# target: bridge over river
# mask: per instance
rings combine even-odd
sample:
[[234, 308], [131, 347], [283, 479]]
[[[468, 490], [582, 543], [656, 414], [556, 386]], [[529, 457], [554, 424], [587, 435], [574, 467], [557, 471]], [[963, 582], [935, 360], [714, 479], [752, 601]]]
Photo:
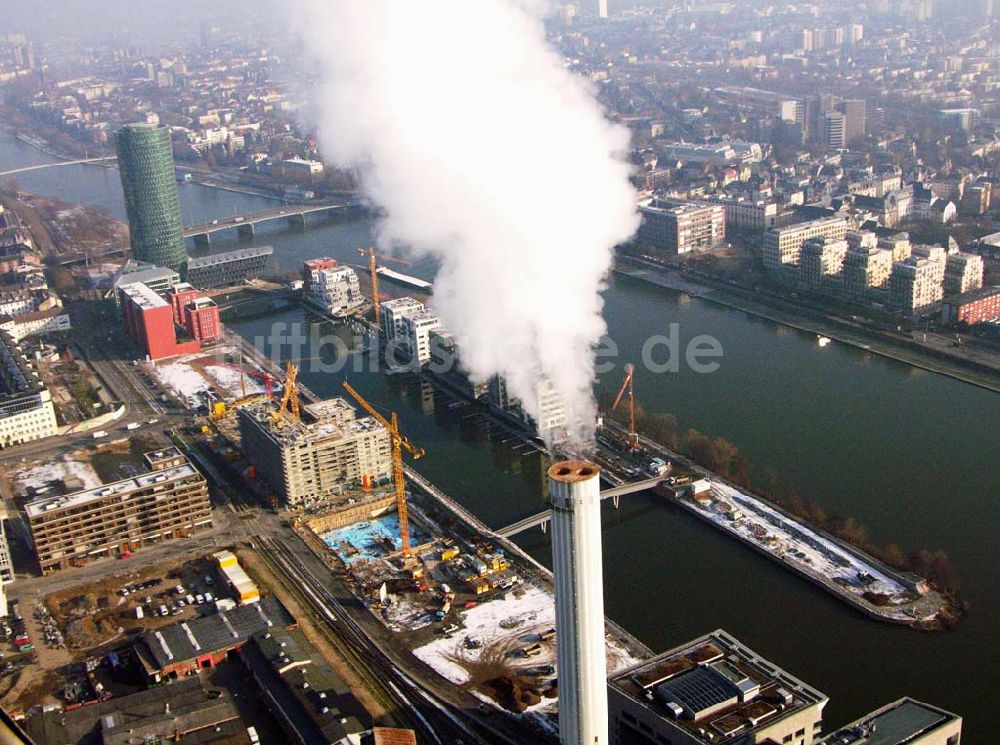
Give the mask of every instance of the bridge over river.
[[198, 245], [207, 245], [210, 241], [210, 236], [219, 231], [236, 229], [241, 236], [253, 236], [256, 225], [273, 220], [284, 219], [295, 225], [304, 225], [306, 215], [317, 213], [332, 215], [342, 214], [348, 216], [366, 209], [359, 200], [345, 201], [339, 199], [299, 204], [286, 204], [273, 208], [231, 217], [217, 219], [201, 224], [189, 226], [184, 229], [184, 238], [193, 238]]

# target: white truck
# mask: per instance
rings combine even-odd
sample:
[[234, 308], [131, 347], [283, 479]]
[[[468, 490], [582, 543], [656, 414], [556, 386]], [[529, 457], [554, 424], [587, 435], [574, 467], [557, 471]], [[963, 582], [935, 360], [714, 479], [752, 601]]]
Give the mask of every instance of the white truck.
[[106, 437], [108, 434], [108, 432], [104, 430], [99, 430], [92, 433], [92, 439], [100, 439]]

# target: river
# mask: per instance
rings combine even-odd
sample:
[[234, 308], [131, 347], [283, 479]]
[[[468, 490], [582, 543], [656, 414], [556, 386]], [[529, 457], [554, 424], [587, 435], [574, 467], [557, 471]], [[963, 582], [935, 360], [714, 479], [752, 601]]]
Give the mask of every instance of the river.
[[[830, 696], [825, 718], [830, 729], [907, 694], [965, 715], [965, 742], [991, 742], [988, 732], [1000, 730], [1000, 707], [990, 703], [990, 691], [1000, 686], [1000, 602], [996, 590], [1000, 583], [1000, 518], [994, 507], [1000, 492], [1000, 398], [994, 393], [836, 343], [820, 348], [812, 335], [627, 278], [613, 278], [605, 294], [605, 318], [621, 353], [619, 363], [600, 383], [611, 390], [621, 381], [621, 363], [638, 360], [643, 341], [678, 322], [682, 345], [699, 333], [715, 336], [725, 351], [717, 373], [653, 374], [638, 366], [635, 396], [647, 411], [669, 411], [686, 427], [733, 440], [756, 468], [773, 468], [828, 511], [856, 517], [879, 543], [895, 542], [906, 548], [944, 548], [961, 576], [970, 610], [957, 632], [925, 633], [879, 624], [680, 511], [641, 495], [624, 499], [620, 510], [605, 506], [604, 557], [607, 614], [657, 651], [720, 627]], [[363, 373], [350, 378], [377, 406], [398, 409], [405, 432], [428, 453], [417, 468], [487, 523], [497, 528], [538, 509], [544, 468], [539, 456], [506, 446], [482, 421], [410, 378]], [[356, 264], [355, 248], [372, 242], [373, 225], [365, 219], [341, 224], [312, 217], [305, 231], [277, 221], [259, 228], [254, 243], [273, 245], [280, 269], [296, 270], [303, 259], [326, 254]], [[123, 213], [117, 171], [91, 166], [70, 166], [19, 175], [20, 188]], [[274, 205], [268, 200], [188, 184], [179, 187], [186, 224]], [[233, 325], [246, 338], [266, 337], [275, 324], [317, 325], [316, 319], [297, 309]], [[0, 171], [53, 159], [0, 132]], [[323, 396], [337, 392], [344, 373], [310, 372], [308, 359], [301, 379]], [[536, 558], [549, 563], [548, 538], [535, 531], [518, 539]], [[434, 263], [424, 258], [401, 270], [431, 279]], [[212, 251], [241, 245], [235, 235], [214, 241]], [[328, 323], [316, 331], [337, 333]], [[288, 350], [268, 349], [276, 359]]]

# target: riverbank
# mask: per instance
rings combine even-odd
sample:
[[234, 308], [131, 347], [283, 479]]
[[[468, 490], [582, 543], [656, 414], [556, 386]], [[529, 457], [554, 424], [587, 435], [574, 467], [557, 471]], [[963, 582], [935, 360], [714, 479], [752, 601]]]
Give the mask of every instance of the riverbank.
[[675, 271], [630, 258], [619, 257], [613, 270], [617, 274], [661, 287], [686, 293], [694, 297], [760, 317], [793, 329], [826, 337], [868, 352], [996, 392], [1000, 392], [1000, 356], [994, 361], [957, 356], [943, 348], [935, 348], [922, 345], [912, 339], [879, 331], [852, 321], [827, 316], [791, 303], [778, 304], [777, 300], [735, 287], [700, 279], [693, 281]]
[[[788, 512], [778, 505], [729, 481], [640, 433], [637, 437], [644, 452], [655, 455], [710, 483], [711, 490], [698, 499], [678, 493], [684, 489], [661, 484], [653, 492], [764, 556], [771, 559], [853, 607], [871, 619], [923, 630], [953, 629], [961, 612], [951, 598], [931, 587], [927, 580], [912, 573], [894, 569], [858, 548]], [[613, 430], [615, 439], [624, 440], [627, 434], [623, 426], [613, 420], [605, 420], [605, 426]]]

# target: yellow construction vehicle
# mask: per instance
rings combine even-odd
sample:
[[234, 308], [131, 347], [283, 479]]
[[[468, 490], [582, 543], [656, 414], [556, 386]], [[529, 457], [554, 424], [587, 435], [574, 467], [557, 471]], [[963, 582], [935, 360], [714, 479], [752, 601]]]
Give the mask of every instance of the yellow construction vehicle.
[[411, 555], [411, 550], [403, 468], [402, 453], [404, 449], [415, 459], [419, 459], [425, 455], [425, 451], [412, 445], [399, 431], [397, 413], [392, 411], [389, 421], [379, 412], [347, 382], [343, 381], [343, 387], [358, 403], [365, 411], [379, 422], [390, 434], [392, 445], [393, 474], [397, 511], [399, 519], [401, 544], [403, 556]]

